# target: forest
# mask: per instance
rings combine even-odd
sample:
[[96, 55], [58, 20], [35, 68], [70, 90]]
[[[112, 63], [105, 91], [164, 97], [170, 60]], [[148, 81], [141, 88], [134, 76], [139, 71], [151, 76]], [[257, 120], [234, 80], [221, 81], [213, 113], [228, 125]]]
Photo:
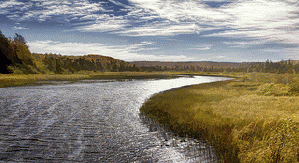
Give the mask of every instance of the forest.
[[0, 30], [0, 55], [1, 61], [6, 64], [1, 64], [0, 69], [0, 73], [5, 74], [13, 73], [14, 74], [74, 74], [84, 72], [110, 72], [139, 71], [143, 72], [164, 71], [177, 71], [200, 72], [251, 72], [274, 73], [299, 73], [299, 62], [294, 60], [284, 60], [277, 62], [273, 62], [269, 60], [265, 62], [244, 62], [240, 63], [224, 62], [159, 62], [145, 61], [127, 62], [110, 57], [92, 54], [81, 56], [66, 56], [58, 54], [43, 54], [31, 53], [24, 37], [16, 33], [14, 38], [12, 39], [5, 37]]
[[147, 61], [135, 61], [130, 63], [136, 65], [140, 71], [146, 71], [150, 70], [157, 71], [181, 71], [204, 72], [222, 72], [220, 73], [227, 72], [244, 72], [248, 73], [252, 72], [271, 73], [277, 73], [281, 74], [286, 73], [299, 73], [299, 61], [295, 60], [292, 60], [284, 60], [277, 62], [272, 62], [271, 60], [267, 60], [264, 62], [244, 62], [240, 63], [232, 62], [214, 62], [210, 61], [192, 62], [169, 62]]
[[68, 74], [79, 73], [83, 71], [104, 72], [114, 72], [133, 71], [137, 71], [136, 67], [135, 67], [127, 62], [110, 57], [98, 55], [72, 56], [63, 56], [59, 54], [43, 54], [31, 53], [28, 48], [27, 42], [26, 42], [24, 37], [16, 33], [13, 39], [6, 38], [0, 30], [0, 56], [3, 63], [0, 68], [0, 73], [5, 74], [11, 73], [16, 74]]

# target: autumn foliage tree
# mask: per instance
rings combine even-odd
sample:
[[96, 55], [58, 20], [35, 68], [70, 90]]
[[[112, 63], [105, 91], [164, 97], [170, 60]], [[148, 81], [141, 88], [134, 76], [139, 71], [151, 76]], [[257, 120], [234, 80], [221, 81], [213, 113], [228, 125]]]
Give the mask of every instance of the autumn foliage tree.
[[8, 39], [3, 35], [1, 31], [0, 32], [0, 57], [2, 64], [0, 64], [0, 73], [6, 74], [9, 73], [8, 68], [9, 65], [12, 64], [12, 59], [13, 61], [12, 55], [13, 57], [13, 51], [14, 51], [9, 39]]

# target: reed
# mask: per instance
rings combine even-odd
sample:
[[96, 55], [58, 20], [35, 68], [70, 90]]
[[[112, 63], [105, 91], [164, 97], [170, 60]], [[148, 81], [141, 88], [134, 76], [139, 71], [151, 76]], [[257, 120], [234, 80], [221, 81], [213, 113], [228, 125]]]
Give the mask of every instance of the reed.
[[298, 85], [298, 75], [282, 74], [265, 74], [255, 73], [253, 74], [239, 74], [239, 78], [233, 81], [225, 81], [203, 84], [175, 89], [157, 94], [148, 99], [141, 109], [141, 113], [165, 125], [178, 134], [191, 136], [200, 139], [205, 139], [215, 148], [217, 156], [224, 162], [298, 162], [299, 157], [299, 99], [296, 85]]

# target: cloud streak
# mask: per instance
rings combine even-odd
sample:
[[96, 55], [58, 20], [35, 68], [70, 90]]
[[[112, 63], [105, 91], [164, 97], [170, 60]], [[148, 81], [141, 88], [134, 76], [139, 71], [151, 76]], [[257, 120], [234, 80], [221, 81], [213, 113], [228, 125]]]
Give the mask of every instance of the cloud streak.
[[28, 42], [29, 47], [31, 51], [38, 53], [52, 53], [66, 55], [73, 55], [80, 56], [90, 54], [97, 54], [109, 56], [116, 58], [121, 59], [128, 61], [148, 60], [153, 61], [175, 61], [179, 60], [184, 61], [190, 61], [195, 59], [184, 55], [171, 55], [173, 56], [165, 55], [153, 55], [143, 54], [138, 51], [147, 50], [146, 46], [152, 43], [146, 42], [142, 42], [142, 43], [129, 46], [125, 45], [112, 46], [108, 46], [103, 44], [95, 43], [76, 43], [70, 42], [62, 43], [58, 41], [56, 42], [48, 40], [46, 41], [40, 41]]
[[44, 21], [54, 16], [57, 16], [64, 15], [67, 20], [73, 17], [80, 16], [85, 16], [98, 11], [107, 11], [101, 7], [101, 3], [91, 3], [87, 0], [78, 0], [74, 1], [68, 0], [64, 1], [58, 0], [50, 0], [52, 1], [44, 0], [33, 0], [27, 3], [19, 2], [15, 0], [7, 0], [9, 1], [5, 1], [0, 4], [0, 9], [4, 10], [3, 13], [7, 13], [11, 18], [12, 16], [10, 15], [16, 15], [12, 17], [21, 21], [25, 21], [31, 19], [36, 19], [39, 21]]
[[[233, 37], [244, 37], [264, 39], [270, 41], [281, 41], [287, 43], [292, 43], [299, 44], [297, 37], [299, 36], [299, 17], [298, 2], [294, 1], [266, 0], [256, 0], [244, 1], [246, 0], [235, 1], [215, 9], [216, 8], [211, 8], [199, 1], [184, 1], [158, 0], [147, 2], [149, 1], [137, 0], [131, 0], [137, 6], [151, 10], [155, 14], [159, 15], [159, 17], [167, 20], [181, 24], [182, 33], [186, 33], [190, 32], [189, 27], [183, 26], [187, 22], [196, 24], [199, 28], [208, 26], [212, 29], [223, 29], [224, 31], [215, 33], [208, 36]], [[144, 33], [153, 30], [150, 28], [146, 28], [149, 30], [143, 29]], [[165, 32], [158, 32], [155, 34], [168, 34]], [[193, 31], [195, 34], [196, 30]], [[155, 32], [152, 33], [154, 36]], [[170, 32], [169, 34], [174, 34]], [[165, 27], [166, 30], [169, 30]]]
[[219, 34], [214, 34], [213, 36], [217, 35], [221, 36], [232, 37], [249, 37], [269, 40], [270, 41], [281, 41], [287, 43], [292, 43], [299, 44], [299, 40], [295, 38], [299, 36], [298, 30], [299, 28], [298, 4], [291, 3], [287, 1], [253, 0], [255, 1], [244, 1], [233, 4], [233, 5], [223, 9], [222, 11], [232, 16], [234, 19], [226, 23], [228, 27], [232, 28], [233, 30], [226, 31]]
[[[64, 21], [78, 20], [88, 22], [87, 25], [82, 25], [74, 29], [86, 32], [92, 31], [103, 32], [113, 32], [128, 36], [168, 36], [180, 34], [197, 34], [203, 31], [210, 30], [214, 30], [214, 33], [206, 36], [217, 37], [222, 37], [243, 38], [243, 37], [264, 39], [270, 41], [279, 41], [289, 43], [299, 44], [297, 37], [299, 34], [299, 5], [297, 1], [293, 0], [282, 1], [280, 0], [240, 0], [236, 1], [232, 0], [228, 1], [217, 0], [211, 1], [215, 3], [228, 2], [218, 7], [210, 7], [206, 1], [192, 0], [181, 1], [167, 0], [129, 0], [130, 5], [121, 3], [114, 0], [97, 2], [91, 2], [87, 0], [66, 1], [56, 0], [49, 1], [45, 0], [38, 1], [33, 0], [25, 4], [16, 0], [10, 0], [0, 3], [0, 14], [7, 14], [8, 18], [21, 21], [25, 21], [31, 19], [36, 19], [39, 21], [44, 21], [56, 16], [63, 16]], [[121, 6], [121, 11], [127, 11], [120, 15], [116, 15], [115, 11], [104, 6], [108, 3], [112, 3]]]
[[167, 36], [181, 34], [190, 34], [197, 33], [201, 30], [197, 25], [189, 23], [181, 24], [174, 24], [170, 22], [166, 23], [162, 23], [157, 25], [147, 25], [139, 27], [137, 27], [123, 31], [117, 32], [119, 33], [126, 36]]
[[[260, 52], [267, 55], [271, 52], [276, 53], [285, 52], [296, 56], [296, 50], [285, 50], [290, 47], [294, 48], [299, 47], [299, 2], [296, 0], [179, 0], [130, 0], [126, 1], [114, 0], [99, 1], [93, 0], [29, 0], [26, 2], [19, 0], [5, 0], [0, 3], [0, 16], [5, 17], [15, 22], [11, 27], [12, 30], [20, 30], [23, 32], [34, 30], [37, 26], [45, 27], [55, 32], [52, 27], [58, 28], [59, 25], [62, 33], [67, 32], [77, 35], [89, 35], [94, 34], [100, 36], [107, 37], [107, 40], [114, 42], [111, 38], [116, 38], [115, 43], [128, 46], [126, 48], [118, 46], [114, 47], [107, 45], [103, 39], [96, 39], [102, 43], [97, 45], [94, 44], [78, 44], [79, 49], [75, 47], [71, 49], [72, 53], [62, 50], [62, 54], [84, 54], [95, 51], [97, 46], [102, 47], [103, 54], [118, 54], [117, 58], [121, 57], [130, 59], [134, 58], [150, 56], [143, 54], [153, 52], [152, 58], [158, 54], [161, 59], [165, 60], [168, 54], [176, 53], [183, 60], [191, 59], [178, 53], [187, 53], [196, 58], [216, 52], [217, 53], [224, 51], [231, 54], [247, 54], [256, 53], [255, 56]], [[68, 47], [68, 44], [60, 42], [61, 46], [53, 43], [43, 44], [35, 42], [31, 45], [44, 47], [46, 45], [59, 49], [64, 49], [62, 46]], [[135, 45], [137, 39], [141, 41], [148, 40], [156, 41], [156, 46]], [[275, 49], [271, 51], [269, 44], [273, 44], [290, 45], [288, 46], [280, 46], [281, 52]], [[157, 44], [163, 41], [173, 39], [177, 46]], [[228, 59], [230, 55], [222, 55], [226, 58], [220, 57], [215, 59]], [[76, 36], [73, 46], [75, 44], [80, 36]], [[258, 50], [265, 47], [270, 48], [267, 50]], [[198, 46], [206, 43], [209, 46]], [[72, 40], [63, 38], [65, 42]], [[45, 38], [49, 40], [56, 40], [52, 38]], [[87, 49], [87, 45], [92, 47]], [[86, 52], [81, 50], [85, 48]]]

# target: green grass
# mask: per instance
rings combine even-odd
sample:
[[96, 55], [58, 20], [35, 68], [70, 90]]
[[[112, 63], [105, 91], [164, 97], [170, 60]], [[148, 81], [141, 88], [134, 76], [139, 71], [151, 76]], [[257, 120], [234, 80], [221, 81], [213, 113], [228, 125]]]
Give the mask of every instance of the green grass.
[[253, 73], [251, 74], [238, 74], [238, 78], [233, 81], [226, 81], [203, 84], [175, 89], [154, 95], [141, 107], [141, 113], [168, 126], [170, 129], [179, 134], [207, 140], [215, 149], [218, 156], [224, 162], [298, 162], [299, 150], [299, 118], [298, 75], [282, 74], [267, 74]]

